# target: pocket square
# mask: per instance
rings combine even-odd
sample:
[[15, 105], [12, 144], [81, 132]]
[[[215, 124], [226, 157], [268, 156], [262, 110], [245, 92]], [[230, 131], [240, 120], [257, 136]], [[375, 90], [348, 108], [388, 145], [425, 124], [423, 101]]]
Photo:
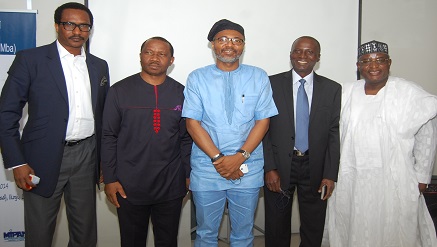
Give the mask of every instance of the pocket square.
[[100, 86], [105, 86], [108, 82], [107, 78], [105, 77], [107, 76], [103, 76], [101, 80], [100, 81]]

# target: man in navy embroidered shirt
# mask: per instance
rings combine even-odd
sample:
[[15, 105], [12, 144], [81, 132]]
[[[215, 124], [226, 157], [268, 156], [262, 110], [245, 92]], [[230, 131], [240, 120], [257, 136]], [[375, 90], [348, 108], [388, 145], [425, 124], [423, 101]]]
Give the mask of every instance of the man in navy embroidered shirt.
[[180, 216], [183, 198], [186, 194], [189, 183], [190, 164], [189, 157], [191, 150], [192, 141], [186, 129], [185, 119], [181, 118], [181, 112], [184, 99], [183, 92], [184, 86], [165, 74], [174, 61], [172, 45], [165, 39], [161, 37], [154, 37], [145, 41], [141, 46], [140, 59], [142, 71], [126, 78], [115, 84], [110, 88], [106, 102], [103, 117], [102, 160], [102, 167], [105, 185], [105, 192], [109, 201], [116, 206], [119, 220], [121, 239], [121, 246], [146, 246], [149, 218], [152, 218], [155, 246], [176, 247]]

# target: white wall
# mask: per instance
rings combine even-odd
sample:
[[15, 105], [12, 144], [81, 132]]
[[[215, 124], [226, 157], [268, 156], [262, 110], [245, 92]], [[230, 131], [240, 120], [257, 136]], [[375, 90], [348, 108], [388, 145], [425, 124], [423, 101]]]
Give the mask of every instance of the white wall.
[[289, 53], [292, 42], [301, 35], [312, 35], [320, 41], [322, 48], [322, 57], [316, 72], [340, 81], [353, 80], [355, 76], [355, 53], [357, 41], [357, 28], [358, 2], [347, 0], [328, 1], [324, 0], [301, 1], [295, 0], [277, 0], [273, 2], [258, 0], [249, 2], [243, 1], [223, 0], [219, 2], [207, 0], [192, 0], [182, 1], [176, 0], [154, 1], [132, 0], [128, 1], [106, 0], [90, 0], [89, 3], [95, 17], [95, 27], [91, 43], [91, 51], [109, 62], [112, 83], [140, 71], [139, 56], [140, 45], [146, 39], [153, 36], [163, 36], [171, 42], [175, 49], [175, 61], [169, 75], [184, 84], [189, 72], [199, 67], [215, 63], [206, 37], [212, 25], [219, 19], [226, 18], [242, 25], [245, 29], [246, 43], [243, 63], [258, 66], [266, 70], [268, 75], [290, 70]]

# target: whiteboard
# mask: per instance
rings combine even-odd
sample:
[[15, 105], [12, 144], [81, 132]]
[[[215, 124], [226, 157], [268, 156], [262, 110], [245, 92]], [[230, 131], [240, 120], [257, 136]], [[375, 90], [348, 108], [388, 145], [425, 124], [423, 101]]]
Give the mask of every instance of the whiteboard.
[[123, 1], [113, 0], [89, 0], [89, 7], [93, 13], [95, 21], [90, 40], [90, 52], [108, 61], [110, 68], [111, 84], [141, 70], [139, 59], [140, 47], [143, 41], [154, 36], [162, 36], [171, 42], [175, 50], [175, 63], [168, 71], [170, 76], [184, 84], [189, 73], [195, 69], [214, 63], [214, 57], [206, 37], [213, 24], [220, 19], [228, 19], [244, 26], [246, 39], [245, 51], [240, 62], [260, 67], [270, 75], [290, 70], [289, 54], [292, 42], [300, 36], [307, 35], [315, 37], [321, 44], [321, 60], [316, 67], [316, 72], [339, 82], [356, 80], [356, 52], [358, 40], [358, 1], [342, 0], [331, 1], [319, 0], [299, 1], [295, 0], [251, 1], [237, 1], [223, 0], [219, 1], [201, 0], [162, 0], [158, 1], [136, 0]]

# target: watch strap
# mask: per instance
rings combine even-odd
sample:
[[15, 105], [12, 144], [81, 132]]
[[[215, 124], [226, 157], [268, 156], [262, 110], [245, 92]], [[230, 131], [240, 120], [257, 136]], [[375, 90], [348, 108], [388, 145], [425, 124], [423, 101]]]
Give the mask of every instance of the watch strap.
[[245, 150], [241, 149], [239, 149], [235, 152], [238, 152], [242, 154], [245, 159], [248, 159], [250, 157], [250, 153]]

